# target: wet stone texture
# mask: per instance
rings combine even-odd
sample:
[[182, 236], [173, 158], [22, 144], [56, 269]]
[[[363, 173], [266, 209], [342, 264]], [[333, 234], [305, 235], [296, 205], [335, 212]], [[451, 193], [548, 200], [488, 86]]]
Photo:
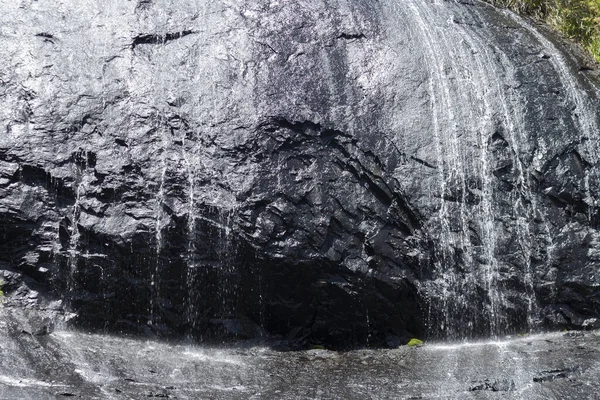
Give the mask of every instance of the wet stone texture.
[[[81, 327], [209, 340], [265, 336], [297, 345], [323, 344], [329, 347], [395, 346], [412, 337], [477, 337], [546, 328], [595, 328], [600, 318], [600, 236], [598, 232], [598, 101], [592, 72], [565, 45], [524, 20], [477, 2], [322, 0], [303, 2], [240, 0], [227, 2], [150, 0], [4, 0], [0, 8], [0, 269], [7, 307], [39, 307], [53, 315], [66, 312], [70, 323]], [[470, 385], [477, 392], [512, 389], [512, 382], [494, 377]]]
[[21, 328], [32, 316], [0, 310], [0, 399], [39, 400], [73, 398], [111, 400], [157, 398], [182, 399], [399, 399], [521, 399], [525, 400], [570, 399], [596, 399], [600, 389], [600, 336], [599, 331], [556, 333], [465, 344], [444, 344], [426, 343], [421, 347], [402, 346], [396, 349], [380, 350], [367, 349], [342, 352], [320, 349], [291, 352], [279, 352], [247, 343], [233, 347], [217, 348], [142, 340], [58, 329], [48, 335], [41, 336], [23, 332]]

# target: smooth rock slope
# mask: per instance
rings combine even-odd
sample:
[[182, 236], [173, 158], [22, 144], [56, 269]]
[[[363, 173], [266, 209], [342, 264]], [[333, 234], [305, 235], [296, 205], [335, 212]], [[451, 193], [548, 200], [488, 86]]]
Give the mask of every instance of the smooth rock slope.
[[47, 336], [32, 335], [20, 331], [24, 315], [0, 309], [0, 398], [27, 400], [78, 398], [93, 400], [161, 398], [174, 399], [305, 399], [310, 398], [343, 399], [496, 399], [503, 398], [528, 400], [565, 399], [593, 399], [600, 389], [600, 332], [560, 332], [494, 341], [453, 344], [427, 343], [422, 347], [401, 346], [395, 349], [366, 349], [343, 352], [319, 349], [290, 352], [282, 352], [262, 347], [244, 346], [222, 348], [143, 340], [125, 337], [59, 330]]
[[250, 1], [138, 0], [4, 0], [0, 10], [0, 266], [9, 305], [73, 311], [76, 325], [119, 331], [155, 332], [162, 335], [185, 334], [202, 339], [280, 335], [295, 343], [321, 343], [330, 346], [395, 345], [413, 336], [469, 337], [548, 327], [597, 327], [600, 314], [600, 237], [598, 233], [599, 153], [598, 87], [591, 75], [563, 44], [520, 18], [475, 1], [381, 0]]

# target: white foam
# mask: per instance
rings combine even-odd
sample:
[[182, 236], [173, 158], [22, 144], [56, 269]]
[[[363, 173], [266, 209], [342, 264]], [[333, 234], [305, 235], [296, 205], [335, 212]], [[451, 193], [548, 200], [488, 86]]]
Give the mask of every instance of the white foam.
[[204, 352], [196, 351], [184, 351], [183, 355], [197, 359], [204, 362], [215, 363], [222, 363], [236, 365], [242, 365], [244, 364], [240, 359], [222, 354], [220, 353], [208, 354]]
[[7, 376], [0, 375], [0, 383], [6, 385], [6, 386], [19, 387], [67, 387], [68, 385], [42, 381], [34, 379], [24, 378], [15, 378]]

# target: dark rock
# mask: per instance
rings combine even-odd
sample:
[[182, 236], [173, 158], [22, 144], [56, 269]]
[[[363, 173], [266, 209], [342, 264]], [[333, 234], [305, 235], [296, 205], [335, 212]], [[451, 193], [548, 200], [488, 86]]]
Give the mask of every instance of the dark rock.
[[494, 380], [486, 379], [482, 382], [479, 382], [473, 385], [469, 389], [469, 391], [485, 391], [502, 392], [515, 391], [515, 382], [511, 379], [504, 379]]
[[38, 1], [34, 7], [9, 7], [0, 17], [0, 25], [9, 33], [0, 37], [0, 263], [8, 305], [45, 309], [59, 299], [77, 316], [70, 321], [80, 327], [215, 340], [255, 337], [286, 338], [299, 347], [318, 343], [330, 348], [403, 343], [412, 337], [472, 337], [541, 328], [590, 328], [600, 316], [599, 273], [600, 251], [597, 86], [568, 48], [520, 19], [473, 1], [452, 2], [335, 0], [304, 3], [241, 0], [234, 5], [210, 1], [201, 9], [195, 1], [154, 1], [120, 2], [100, 11], [70, 0], [63, 9]]
[[159, 398], [170, 398], [170, 396], [166, 393], [150, 393], [146, 395], [146, 397]]
[[537, 383], [553, 381], [559, 379], [565, 379], [571, 377], [575, 373], [579, 372], [580, 368], [577, 366], [572, 367], [545, 371], [541, 371], [537, 376], [533, 377], [533, 382], [537, 382]]
[[47, 335], [53, 332], [55, 328], [55, 323], [51, 318], [47, 317], [37, 318], [30, 321], [30, 324], [32, 328], [32, 334], [38, 336], [42, 336]]
[[573, 338], [578, 338], [583, 337], [586, 335], [582, 332], [578, 331], [570, 331], [563, 334], [564, 337]]

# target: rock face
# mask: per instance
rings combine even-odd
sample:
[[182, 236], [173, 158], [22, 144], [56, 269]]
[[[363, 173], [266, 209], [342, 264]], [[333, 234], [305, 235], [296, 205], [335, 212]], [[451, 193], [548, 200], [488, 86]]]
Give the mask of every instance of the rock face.
[[470, 337], [545, 327], [592, 327], [600, 315], [600, 245], [598, 205], [599, 104], [591, 74], [560, 44], [519, 18], [478, 2], [319, 0], [309, 2], [261, 1], [204, 2], [191, 0], [87, 1], [9, 0], [3, 3], [0, 24], [0, 267], [10, 304], [63, 305], [77, 315], [72, 321], [79, 326], [163, 334], [185, 334], [202, 339], [278, 334], [296, 343], [321, 343], [329, 346], [394, 345], [412, 336]]

